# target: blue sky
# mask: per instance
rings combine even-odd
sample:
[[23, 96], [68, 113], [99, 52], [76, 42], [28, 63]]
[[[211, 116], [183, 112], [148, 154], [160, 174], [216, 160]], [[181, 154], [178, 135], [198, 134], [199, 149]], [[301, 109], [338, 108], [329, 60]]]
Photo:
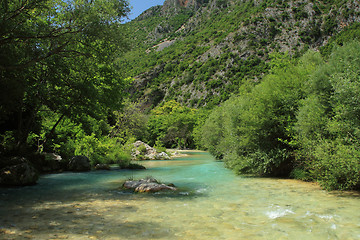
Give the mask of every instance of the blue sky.
[[132, 6], [131, 12], [129, 16], [129, 17], [131, 20], [137, 17], [138, 16], [144, 11], [148, 9], [153, 6], [159, 5], [163, 5], [164, 1], [165, 0], [129, 0], [130, 6]]

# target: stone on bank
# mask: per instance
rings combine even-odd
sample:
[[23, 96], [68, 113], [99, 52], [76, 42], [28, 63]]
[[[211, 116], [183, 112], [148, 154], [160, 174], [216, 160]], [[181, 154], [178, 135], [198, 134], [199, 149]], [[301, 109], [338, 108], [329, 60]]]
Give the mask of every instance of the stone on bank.
[[90, 161], [86, 156], [78, 155], [80, 156], [74, 156], [70, 161], [68, 166], [68, 170], [76, 172], [80, 172], [89, 171], [91, 170], [91, 166]]
[[138, 160], [168, 160], [171, 158], [170, 157], [166, 152], [162, 152], [158, 153], [156, 149], [141, 141], [136, 141], [133, 145], [134, 147], [131, 154], [133, 159]]
[[27, 159], [23, 157], [19, 158], [20, 157], [16, 157], [11, 160], [13, 164], [0, 169], [0, 185], [3, 186], [20, 186], [31, 185], [35, 184], [39, 177], [39, 173]]

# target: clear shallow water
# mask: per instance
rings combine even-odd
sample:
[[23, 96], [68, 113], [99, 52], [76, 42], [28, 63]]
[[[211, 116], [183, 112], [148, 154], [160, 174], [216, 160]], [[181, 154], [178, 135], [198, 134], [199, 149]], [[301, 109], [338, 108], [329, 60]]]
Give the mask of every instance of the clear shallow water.
[[[222, 162], [216, 162], [208, 153], [196, 152], [187, 157], [168, 161], [155, 161], [143, 162], [149, 170], [143, 171], [133, 171], [119, 170], [82, 173], [68, 173], [44, 175], [36, 186], [10, 189], [0, 189], [0, 239], [293, 239], [360, 239], [360, 195], [356, 193], [325, 192], [316, 185], [292, 180], [260, 178], [249, 178], [236, 176], [230, 171], [224, 168]], [[142, 194], [132, 194], [119, 188], [124, 180], [131, 178], [137, 179], [152, 176], [163, 182], [175, 184], [180, 190], [174, 193]]]

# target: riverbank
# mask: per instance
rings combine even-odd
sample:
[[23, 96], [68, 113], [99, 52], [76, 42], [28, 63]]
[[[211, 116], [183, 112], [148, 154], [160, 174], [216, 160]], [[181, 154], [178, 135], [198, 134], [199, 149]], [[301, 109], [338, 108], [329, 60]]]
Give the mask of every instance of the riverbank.
[[189, 153], [199, 153], [204, 152], [206, 151], [198, 150], [186, 150], [172, 149], [168, 149], [166, 151], [171, 154], [170, 155], [171, 158], [175, 158], [188, 157], [189, 155]]

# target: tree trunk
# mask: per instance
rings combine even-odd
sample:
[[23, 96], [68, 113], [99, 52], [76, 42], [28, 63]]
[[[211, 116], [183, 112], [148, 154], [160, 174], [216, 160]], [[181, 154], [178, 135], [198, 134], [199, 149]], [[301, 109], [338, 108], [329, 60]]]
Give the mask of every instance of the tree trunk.
[[60, 116], [60, 117], [57, 121], [52, 128], [49, 133], [46, 134], [44, 140], [43, 139], [42, 143], [38, 144], [38, 150], [36, 151], [40, 152], [40, 148], [41, 150], [47, 141], [47, 139], [52, 138], [55, 133], [56, 127], [58, 126], [65, 116], [65, 113]]

